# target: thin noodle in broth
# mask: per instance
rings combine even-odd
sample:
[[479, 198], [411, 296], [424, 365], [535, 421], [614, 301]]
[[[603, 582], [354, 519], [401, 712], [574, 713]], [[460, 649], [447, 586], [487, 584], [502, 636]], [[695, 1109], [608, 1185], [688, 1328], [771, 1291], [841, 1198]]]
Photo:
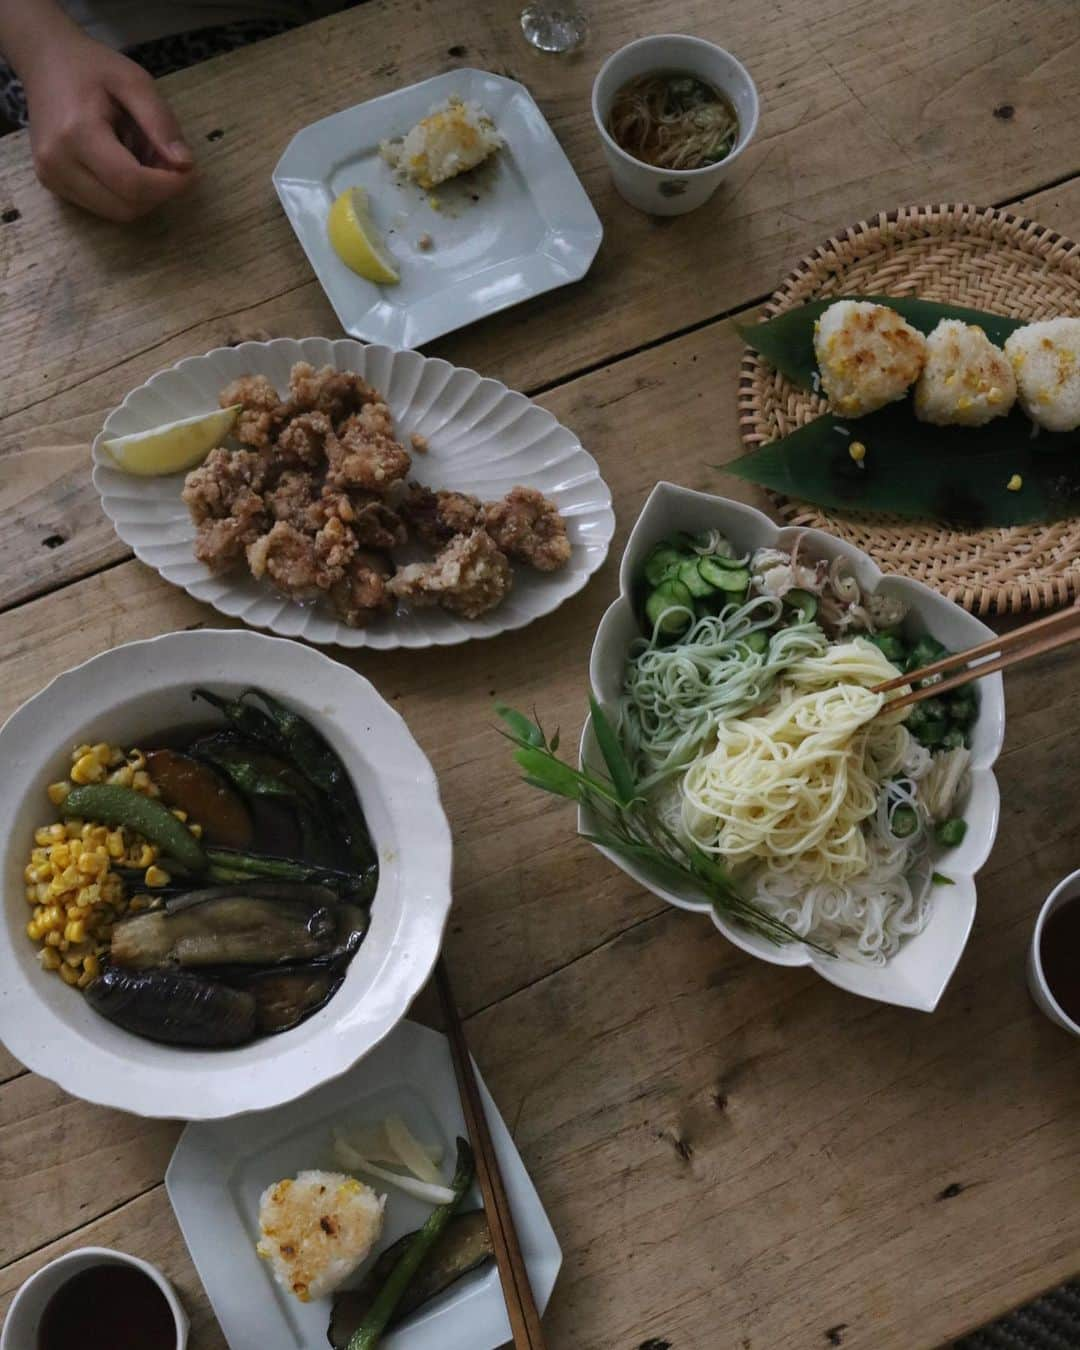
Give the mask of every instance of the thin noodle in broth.
[[639, 76], [621, 87], [614, 99], [608, 121], [608, 129], [621, 148], [641, 162], [674, 171], [698, 169], [724, 160], [732, 151], [738, 135], [738, 119], [729, 101], [714, 87], [691, 75], [679, 72], [660, 72]]

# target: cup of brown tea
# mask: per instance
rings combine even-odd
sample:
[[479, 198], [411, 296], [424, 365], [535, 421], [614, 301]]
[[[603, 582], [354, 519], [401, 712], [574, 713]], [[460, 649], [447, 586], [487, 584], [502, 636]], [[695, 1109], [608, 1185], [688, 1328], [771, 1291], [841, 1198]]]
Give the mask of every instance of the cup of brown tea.
[[602, 66], [592, 88], [592, 110], [616, 189], [629, 204], [654, 215], [675, 215], [693, 211], [710, 198], [754, 135], [758, 118], [758, 96], [754, 82], [743, 65], [727, 51], [706, 40], [687, 35], [669, 34], [639, 38], [615, 52]]
[[186, 1350], [189, 1321], [169, 1281], [153, 1264], [112, 1249], [91, 1247], [68, 1252], [43, 1266], [20, 1287], [9, 1308], [0, 1337], [0, 1350]]
[[1032, 998], [1049, 1019], [1080, 1038], [1080, 870], [1067, 877], [1050, 893], [1038, 915], [1028, 956], [1028, 983]]

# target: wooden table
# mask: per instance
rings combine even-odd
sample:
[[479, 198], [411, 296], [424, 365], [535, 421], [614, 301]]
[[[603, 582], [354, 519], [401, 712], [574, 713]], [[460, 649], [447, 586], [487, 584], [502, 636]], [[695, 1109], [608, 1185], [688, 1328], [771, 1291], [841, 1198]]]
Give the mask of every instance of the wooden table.
[[[956, 979], [933, 1017], [859, 1001], [813, 976], [749, 960], [700, 919], [667, 908], [575, 838], [571, 810], [521, 785], [493, 725], [492, 698], [539, 710], [572, 744], [581, 724], [591, 633], [614, 591], [617, 561], [628, 528], [658, 476], [738, 496], [738, 487], [708, 466], [736, 454], [734, 378], [741, 347], [727, 318], [751, 311], [795, 258], [837, 226], [906, 201], [1010, 203], [1069, 236], [1080, 232], [1080, 29], [1071, 0], [898, 0], [886, 7], [843, 0], [591, 0], [592, 38], [583, 56], [542, 58], [521, 41], [514, 0], [373, 0], [364, 7], [177, 75], [163, 82], [199, 155], [197, 192], [140, 226], [117, 229], [57, 203], [35, 183], [25, 135], [0, 140], [0, 605], [0, 717], [58, 672], [121, 641], [224, 621], [132, 560], [103, 517], [88, 478], [88, 444], [109, 408], [155, 369], [241, 336], [340, 332], [273, 195], [269, 171], [292, 132], [319, 116], [444, 70], [471, 64], [525, 80], [538, 99], [602, 215], [607, 237], [588, 279], [441, 341], [432, 350], [531, 393], [582, 436], [611, 484], [620, 528], [608, 564], [582, 595], [523, 634], [424, 655], [337, 652], [398, 706], [438, 770], [456, 841], [457, 898], [447, 945], [475, 1052], [548, 1208], [566, 1259], [545, 1323], [556, 1350], [921, 1350], [939, 1345], [1075, 1273], [1080, 1261], [1079, 1087], [1074, 1046], [1035, 1011], [1024, 989], [1023, 957], [1037, 906], [1053, 882], [1080, 863], [1080, 694], [1068, 652], [1009, 675], [1001, 834], [980, 882], [980, 917]], [[117, 1245], [159, 1262], [177, 1282], [193, 1320], [192, 1350], [224, 1346], [166, 1200], [161, 1177], [181, 1127], [82, 1105], [0, 1052], [0, 1292], [5, 1300], [44, 1260], [79, 1244]], [[623, 205], [610, 188], [588, 110], [588, 87], [603, 56], [632, 36], [655, 30], [698, 32], [735, 50], [756, 76], [764, 101], [759, 133], [716, 205], [679, 220], [649, 219]]]

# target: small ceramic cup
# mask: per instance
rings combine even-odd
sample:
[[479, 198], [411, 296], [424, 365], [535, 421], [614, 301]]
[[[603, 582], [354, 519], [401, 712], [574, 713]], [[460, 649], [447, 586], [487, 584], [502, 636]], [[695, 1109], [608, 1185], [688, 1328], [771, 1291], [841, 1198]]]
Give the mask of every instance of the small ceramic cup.
[[164, 1296], [172, 1312], [176, 1333], [175, 1350], [185, 1350], [188, 1340], [188, 1319], [170, 1283], [156, 1267], [140, 1259], [112, 1249], [89, 1247], [75, 1250], [59, 1257], [41, 1268], [21, 1286], [10, 1305], [0, 1338], [0, 1350], [25, 1350], [38, 1344], [38, 1329], [45, 1309], [55, 1292], [72, 1277], [89, 1268], [102, 1265], [128, 1265], [137, 1269], [154, 1281]]
[[[602, 66], [592, 88], [592, 111], [617, 191], [630, 205], [654, 215], [677, 215], [692, 211], [709, 199], [753, 136], [758, 122], [759, 105], [756, 87], [746, 68], [731, 54], [707, 40], [687, 35], [669, 34], [641, 38], [616, 51]], [[607, 130], [607, 121], [616, 92], [628, 81], [647, 72], [684, 71], [705, 81], [721, 91], [733, 105], [739, 120], [739, 135], [730, 155], [719, 163], [692, 170], [671, 171], [644, 164], [622, 149]]]
[[1037, 918], [1028, 955], [1027, 970], [1029, 990], [1035, 1002], [1048, 1018], [1074, 1036], [1080, 1037], [1080, 1026], [1063, 1011], [1050, 989], [1042, 967], [1041, 952], [1043, 930], [1050, 915], [1063, 904], [1080, 896], [1080, 870], [1067, 877], [1050, 893]]

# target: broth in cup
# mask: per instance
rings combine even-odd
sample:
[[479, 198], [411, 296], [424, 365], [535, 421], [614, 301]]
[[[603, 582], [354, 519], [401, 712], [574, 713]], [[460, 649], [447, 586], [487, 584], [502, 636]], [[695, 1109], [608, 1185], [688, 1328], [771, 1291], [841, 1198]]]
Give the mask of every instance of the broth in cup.
[[682, 171], [702, 168], [722, 162], [732, 152], [739, 135], [739, 118], [730, 100], [712, 84], [686, 71], [660, 71], [637, 76], [627, 81], [616, 93], [608, 116], [607, 129], [619, 146], [640, 162], [667, 170]]

